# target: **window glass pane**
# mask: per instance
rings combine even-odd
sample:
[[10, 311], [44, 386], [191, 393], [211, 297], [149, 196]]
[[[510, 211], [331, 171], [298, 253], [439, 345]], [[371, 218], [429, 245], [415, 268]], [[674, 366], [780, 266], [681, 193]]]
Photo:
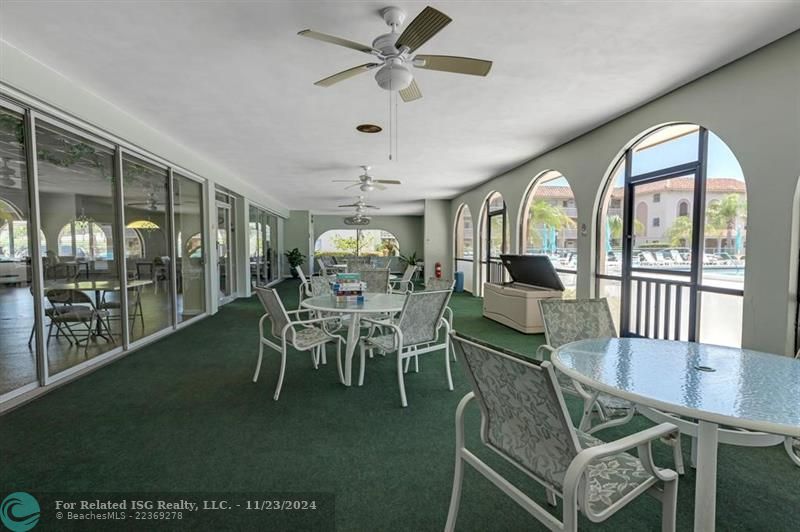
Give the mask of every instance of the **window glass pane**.
[[177, 317], [180, 322], [206, 311], [205, 296], [205, 257], [203, 245], [204, 236], [203, 213], [203, 194], [202, 184], [177, 174], [173, 174], [174, 211], [175, 229], [177, 292]]
[[168, 192], [167, 183], [168, 175], [166, 170], [126, 154], [123, 158], [123, 185], [126, 227], [126, 263], [128, 278], [129, 319], [131, 342], [172, 326], [171, 278], [172, 274], [171, 255], [168, 245], [167, 231], [168, 227], [167, 214]]
[[698, 342], [735, 347], [741, 347], [743, 297], [709, 292], [700, 292], [700, 328]]
[[638, 143], [633, 149], [632, 168], [632, 175], [642, 174], [698, 160], [699, 132], [699, 126], [680, 124], [659, 129]]
[[390, 232], [378, 229], [338, 229], [326, 231], [318, 237], [315, 243], [315, 256], [366, 256], [387, 257], [400, 256], [400, 244], [396, 237]]
[[[695, 182], [695, 175], [689, 175], [680, 177], [660, 180], [634, 186], [633, 212], [634, 240], [632, 255], [632, 263], [634, 267], [664, 269], [689, 273], [691, 266], [690, 260], [692, 240], [693, 221], [691, 216], [679, 216], [680, 204], [693, 201]], [[655, 194], [662, 199], [658, 202], [652, 201]]]
[[24, 128], [22, 115], [0, 107], [0, 193], [0, 395], [36, 381], [37, 373], [35, 342], [28, 342], [34, 323], [34, 302], [31, 291], [31, 272], [29, 254], [29, 203], [26, 159], [24, 145]]
[[460, 211], [456, 223], [455, 239], [456, 245], [456, 258], [463, 258], [472, 259], [474, 255], [472, 217], [469, 207], [465, 205]]
[[[114, 245], [115, 225], [113, 151], [78, 135], [39, 120], [36, 127], [41, 223], [47, 242], [46, 255], [43, 260], [48, 334], [47, 349], [50, 374], [54, 374], [121, 345], [121, 327], [119, 307], [119, 280]], [[58, 319], [51, 318], [66, 313]]]
[[744, 275], [746, 256], [747, 230], [747, 194], [743, 172], [733, 153], [717, 135], [709, 131], [708, 160], [704, 238], [704, 252], [702, 272], [702, 284], [740, 289], [744, 289]]
[[494, 212], [502, 210], [505, 208], [505, 203], [501, 194], [494, 192], [490, 197], [488, 201], [489, 212]]
[[527, 254], [547, 254], [557, 269], [577, 270], [577, 211], [572, 190], [567, 180], [559, 172], [551, 171], [538, 178], [528, 195], [527, 206], [523, 213], [523, 252]]
[[610, 309], [617, 331], [619, 332], [620, 328], [621, 302], [621, 282], [619, 281], [603, 279], [598, 279], [598, 291], [597, 296], [600, 298], [607, 298]]
[[276, 218], [260, 208], [250, 205], [249, 240], [251, 283], [254, 287], [265, 285], [274, 279], [274, 271], [275, 259], [271, 241], [272, 235], [272, 228], [276, 222]]
[[606, 191], [600, 209], [600, 215], [598, 227], [599, 238], [598, 243], [598, 259], [596, 268], [599, 273], [609, 275], [621, 275], [622, 247], [623, 219], [624, 193], [624, 177], [625, 159], [623, 158], [618, 164]]

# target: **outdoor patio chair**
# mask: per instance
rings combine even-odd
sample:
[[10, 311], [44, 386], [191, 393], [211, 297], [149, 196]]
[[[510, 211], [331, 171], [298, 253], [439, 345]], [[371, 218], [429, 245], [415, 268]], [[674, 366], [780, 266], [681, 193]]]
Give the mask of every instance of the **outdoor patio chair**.
[[[796, 465], [800, 467], [800, 438], [788, 437], [784, 441], [785, 448], [790, 458]], [[795, 359], [800, 359], [800, 349], [795, 355]]]
[[330, 272], [328, 270], [328, 262], [324, 260], [324, 256], [316, 259], [318, 264], [320, 268], [321, 274], [326, 277], [328, 276]]
[[370, 293], [388, 293], [390, 285], [389, 283], [390, 273], [388, 269], [362, 269], [358, 271], [362, 282], [366, 284], [365, 292]]
[[[419, 355], [444, 349], [448, 390], [453, 390], [449, 358], [449, 336], [450, 326], [443, 316], [451, 295], [451, 290], [441, 291], [426, 291], [407, 294], [405, 303], [399, 317], [393, 320], [378, 320], [370, 318], [362, 318], [362, 322], [367, 322], [375, 326], [369, 335], [360, 341], [360, 361], [359, 386], [363, 385], [366, 359], [365, 354], [366, 350], [379, 349], [382, 353], [397, 352], [397, 375], [402, 407], [407, 407], [407, 401], [404, 380], [404, 362], [413, 357], [417, 360]], [[439, 342], [439, 332], [443, 329], [446, 334]], [[383, 334], [380, 329], [389, 329], [391, 333]]]
[[298, 274], [300, 281], [298, 288], [298, 305], [300, 305], [305, 297], [310, 297], [310, 284], [301, 266], [296, 266], [295, 270]]
[[[288, 346], [300, 351], [311, 351], [313, 365], [316, 370], [327, 343], [332, 341], [336, 342], [337, 356], [337, 367], [340, 379], [344, 383], [344, 379], [341, 363], [341, 338], [329, 332], [321, 325], [328, 321], [339, 319], [335, 317], [323, 317], [311, 319], [298, 319], [300, 314], [306, 312], [311, 313], [309, 309], [304, 309], [287, 312], [278, 294], [274, 289], [266, 288], [254, 288], [256, 293], [266, 312], [259, 321], [259, 354], [253, 382], [257, 381], [260, 372], [263, 355], [263, 350], [265, 345], [281, 353], [281, 362], [278, 379], [274, 395], [274, 400], [278, 401], [282, 386], [285, 372]], [[269, 318], [271, 325], [272, 338], [264, 335], [264, 321]], [[279, 340], [279, 344], [272, 340]]]
[[413, 277], [417, 269], [416, 265], [408, 265], [405, 270], [400, 280], [392, 281], [392, 293], [405, 293], [414, 290]]
[[[84, 354], [88, 354], [88, 343], [97, 330], [106, 332], [113, 343], [113, 336], [107, 322], [109, 314], [107, 310], [98, 310], [90, 297], [82, 291], [71, 289], [50, 289], [45, 292], [45, 296], [54, 311], [48, 315], [51, 322], [48, 331], [48, 344], [52, 333], [53, 326], [66, 328], [75, 344], [79, 346], [84, 342]], [[82, 335], [77, 334], [73, 326], [81, 326]]]
[[[606, 299], [588, 299], [568, 300], [551, 299], [538, 301], [544, 326], [546, 343], [537, 349], [536, 356], [541, 360], [561, 346], [574, 341], [596, 338], [616, 338], [617, 334], [608, 304]], [[557, 372], [557, 378], [564, 392], [579, 397], [584, 403], [583, 415], [578, 428], [589, 433], [613, 426], [624, 424], [631, 420], [635, 412], [635, 406], [629, 402], [609, 395], [588, 390], [562, 373]], [[599, 417], [600, 423], [592, 427], [594, 417]]]
[[[579, 511], [592, 522], [603, 522], [644, 492], [661, 501], [662, 531], [675, 531], [679, 474], [672, 470], [659, 468], [653, 462], [651, 444], [655, 440], [677, 434], [677, 427], [664, 423], [607, 443], [573, 427], [554, 369], [550, 362], [534, 361], [454, 333], [452, 338], [473, 389], [460, 402], [456, 411], [456, 460], [451, 499], [445, 530], [454, 531], [459, 509], [465, 461], [551, 530], [577, 531]], [[473, 398], [477, 400], [481, 413], [481, 439], [483, 444], [546, 488], [548, 504], [555, 506], [557, 496], [564, 500], [561, 521], [466, 448], [464, 433], [464, 415], [466, 407]], [[636, 447], [638, 457], [627, 452]]]
[[[454, 289], [455, 281], [454, 279], [447, 279], [432, 277], [427, 280], [425, 284], [425, 291], [448, 290], [452, 291]], [[445, 310], [444, 318], [447, 320], [451, 330], [453, 330], [453, 313], [452, 308], [448, 305]], [[456, 352], [451, 347], [451, 354], [453, 361], [456, 361]]]

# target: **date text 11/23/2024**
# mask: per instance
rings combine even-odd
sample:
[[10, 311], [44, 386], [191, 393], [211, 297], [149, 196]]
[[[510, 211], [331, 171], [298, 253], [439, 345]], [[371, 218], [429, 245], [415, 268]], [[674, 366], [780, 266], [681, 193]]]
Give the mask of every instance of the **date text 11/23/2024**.
[[183, 499], [170, 501], [162, 500], [150, 500], [124, 499], [115, 501], [106, 500], [54, 501], [56, 510], [144, 510], [203, 511], [228, 510], [236, 508], [259, 511], [284, 510], [317, 510], [317, 504], [315, 500], [280, 499], [247, 500], [235, 503], [224, 500], [212, 500], [192, 501]]

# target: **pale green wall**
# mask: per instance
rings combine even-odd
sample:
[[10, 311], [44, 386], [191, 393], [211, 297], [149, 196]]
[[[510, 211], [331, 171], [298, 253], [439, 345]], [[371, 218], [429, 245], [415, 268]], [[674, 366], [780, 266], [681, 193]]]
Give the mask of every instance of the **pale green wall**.
[[[313, 242], [312, 238], [313, 230], [313, 225], [311, 219], [311, 214], [306, 210], [292, 210], [283, 225], [283, 250], [288, 251], [296, 247], [308, 258], [303, 268], [305, 273], [309, 274], [309, 264], [312, 260], [308, 259], [313, 256]], [[291, 276], [290, 268], [284, 255], [282, 259], [283, 267], [282, 272], [284, 276]]]
[[596, 209], [602, 188], [612, 167], [627, 146], [649, 129], [670, 122], [691, 122], [707, 127], [726, 142], [738, 159], [748, 183], [748, 241], [743, 318], [743, 346], [751, 348], [787, 354], [793, 350], [798, 261], [797, 230], [798, 179], [800, 170], [800, 31], [780, 40], [637, 109], [485, 183], [453, 199], [450, 208], [450, 227], [451, 231], [459, 205], [468, 203], [473, 216], [476, 243], [482, 203], [491, 191], [501, 191], [509, 207], [509, 219], [512, 229], [512, 252], [517, 250], [519, 212], [526, 190], [532, 179], [549, 169], [561, 171], [572, 186], [578, 209], [579, 227], [584, 223], [587, 231], [578, 237], [578, 297], [587, 297], [593, 294], [593, 264], [595, 256], [595, 233]]
[[442, 266], [442, 277], [452, 279], [453, 274], [452, 243], [453, 229], [449, 219], [450, 202], [446, 200], [425, 200], [424, 235], [425, 278], [433, 277], [435, 273], [435, 263], [440, 262]]

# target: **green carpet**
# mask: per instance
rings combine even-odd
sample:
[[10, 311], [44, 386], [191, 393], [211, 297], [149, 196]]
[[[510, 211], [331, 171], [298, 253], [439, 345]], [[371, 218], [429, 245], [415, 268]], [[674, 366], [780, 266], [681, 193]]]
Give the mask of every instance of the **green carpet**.
[[[446, 519], [453, 469], [453, 421], [456, 404], [470, 388], [457, 362], [452, 368], [456, 391], [447, 391], [442, 353], [423, 355], [420, 372], [406, 377], [409, 408], [400, 408], [393, 357], [378, 357], [368, 361], [365, 386], [346, 389], [338, 382], [331, 349], [328, 365], [314, 372], [308, 353], [290, 355], [282, 396], [278, 402], [272, 400], [279, 355], [268, 351], [258, 384], [251, 381], [257, 354], [257, 321], [263, 311], [253, 299], [233, 302], [214, 315], [14, 411], [0, 417], [0, 497], [12, 491], [49, 492], [319, 492], [335, 494], [335, 522], [338, 530], [442, 530]], [[792, 464], [781, 448], [752, 449], [721, 446], [719, 453], [719, 478], [717, 500], [717, 530], [800, 531], [800, 469]], [[467, 469], [457, 529], [481, 531], [544, 530], [542, 526], [476, 472]], [[525, 336], [481, 317], [481, 300], [459, 293], [452, 298], [456, 329], [530, 355], [544, 339], [539, 335]], [[660, 504], [645, 495], [600, 526], [583, 521], [583, 528], [594, 530], [658, 530], [660, 525]], [[479, 448], [477, 407], [469, 415], [468, 437], [477, 453], [536, 499], [544, 502], [543, 490], [500, 458]], [[694, 475], [691, 470], [679, 481], [679, 530], [690, 530], [693, 519]], [[259, 529], [250, 516], [214, 520], [199, 529]], [[296, 308], [296, 284], [287, 281], [279, 286], [288, 308]], [[639, 418], [626, 427], [599, 434], [612, 439], [650, 424]], [[669, 447], [657, 444], [656, 462], [672, 466]], [[573, 415], [578, 415], [578, 404], [569, 402]]]

